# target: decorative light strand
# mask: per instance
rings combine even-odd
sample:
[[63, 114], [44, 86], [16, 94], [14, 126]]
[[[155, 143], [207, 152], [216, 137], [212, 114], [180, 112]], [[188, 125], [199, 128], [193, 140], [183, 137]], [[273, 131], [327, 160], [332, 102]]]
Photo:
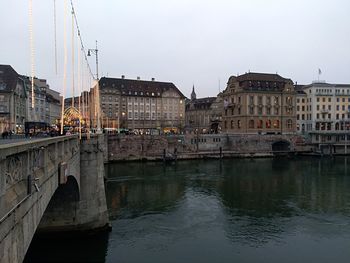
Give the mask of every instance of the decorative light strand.
[[35, 68], [35, 62], [34, 57], [35, 59], [34, 46], [34, 42], [33, 23], [33, 5], [32, 0], [29, 0], [29, 29], [30, 43], [30, 47], [31, 67], [31, 95], [32, 101], [31, 106], [34, 113], [35, 113], [34, 109], [35, 105], [34, 84]]
[[56, 0], [54, 0], [54, 30], [54, 45], [55, 61], [55, 72], [57, 76], [58, 72], [58, 68], [57, 55], [57, 25], [56, 21], [57, 23], [56, 14]]
[[72, 107], [75, 107], [74, 103], [75, 89], [75, 55], [74, 38], [74, 11], [72, 8], [72, 22], [71, 39], [71, 50], [72, 56], [71, 60], [72, 64]]
[[61, 134], [63, 134], [64, 123], [64, 109], [65, 105], [64, 104], [65, 100], [65, 96], [67, 72], [67, 63], [68, 59], [67, 50], [67, 14], [66, 16], [67, 10], [67, 0], [64, 0], [64, 61], [63, 80], [63, 90], [62, 99], [61, 118]]

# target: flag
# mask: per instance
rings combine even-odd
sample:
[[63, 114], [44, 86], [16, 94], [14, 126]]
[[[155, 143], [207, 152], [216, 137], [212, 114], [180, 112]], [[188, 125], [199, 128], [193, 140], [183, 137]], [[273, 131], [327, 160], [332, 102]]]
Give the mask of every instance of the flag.
[[322, 73], [321, 69], [319, 67], [318, 72], [318, 74], [321, 75]]

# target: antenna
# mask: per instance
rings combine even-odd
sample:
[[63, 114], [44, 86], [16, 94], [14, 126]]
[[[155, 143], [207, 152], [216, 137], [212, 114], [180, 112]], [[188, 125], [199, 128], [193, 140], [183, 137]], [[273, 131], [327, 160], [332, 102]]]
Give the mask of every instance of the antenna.
[[221, 91], [221, 86], [220, 88], [221, 84], [220, 86], [221, 82], [220, 84], [220, 78], [218, 78], [218, 82], [219, 94]]

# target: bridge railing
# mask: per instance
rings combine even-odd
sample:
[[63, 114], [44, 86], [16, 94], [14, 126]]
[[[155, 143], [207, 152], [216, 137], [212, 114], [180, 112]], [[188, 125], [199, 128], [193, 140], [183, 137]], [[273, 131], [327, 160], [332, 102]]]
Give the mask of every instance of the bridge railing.
[[74, 154], [72, 149], [79, 150], [79, 143], [77, 134], [76, 135], [66, 136], [24, 141], [8, 144], [0, 145], [0, 224], [25, 200], [34, 192], [39, 190], [41, 185], [58, 169], [59, 163], [69, 159]]

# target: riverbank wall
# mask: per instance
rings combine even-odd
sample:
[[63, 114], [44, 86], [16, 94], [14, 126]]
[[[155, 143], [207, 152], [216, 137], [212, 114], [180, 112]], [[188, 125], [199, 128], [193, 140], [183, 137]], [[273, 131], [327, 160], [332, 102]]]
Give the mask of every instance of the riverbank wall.
[[253, 135], [219, 134], [191, 135], [129, 135], [118, 134], [106, 136], [105, 162], [124, 161], [154, 160], [189, 159], [238, 157], [236, 158], [253, 157], [269, 157], [278, 154], [296, 154], [308, 152], [312, 152], [312, 148], [305, 144], [304, 140], [301, 136], [295, 135]]

